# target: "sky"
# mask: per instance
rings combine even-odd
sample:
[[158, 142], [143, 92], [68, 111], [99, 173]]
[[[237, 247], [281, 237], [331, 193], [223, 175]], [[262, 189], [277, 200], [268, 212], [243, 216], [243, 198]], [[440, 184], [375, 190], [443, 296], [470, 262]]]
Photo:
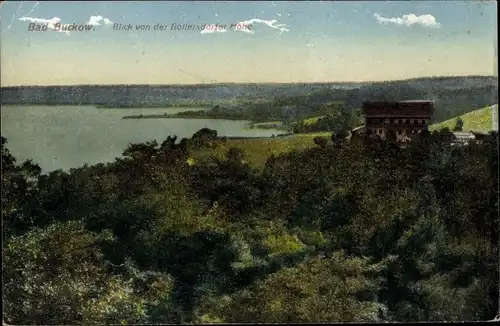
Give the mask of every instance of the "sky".
[[[1, 50], [1, 86], [28, 85], [120, 84], [152, 84], [241, 83], [353, 82], [391, 80], [430, 76], [497, 75], [497, 14], [496, 1], [360, 1], [356, 2], [340, 1], [261, 1], [171, 1], [127, 1], [99, 2], [3, 1], [0, 8]], [[53, 30], [73, 24], [81, 25], [82, 31]], [[131, 26], [132, 30], [117, 30], [118, 25]], [[135, 30], [140, 25], [150, 25], [150, 30]], [[172, 30], [172, 23], [185, 29]], [[186, 29], [188, 24], [195, 25], [193, 30]], [[45, 31], [28, 30], [34, 26]]]

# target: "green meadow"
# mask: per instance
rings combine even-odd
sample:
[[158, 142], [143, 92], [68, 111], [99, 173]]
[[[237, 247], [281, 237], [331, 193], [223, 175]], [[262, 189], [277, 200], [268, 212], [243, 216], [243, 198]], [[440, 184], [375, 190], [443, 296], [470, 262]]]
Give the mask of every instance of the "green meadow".
[[[492, 108], [493, 107], [489, 106], [484, 108], [470, 112], [460, 116], [464, 123], [463, 128], [464, 131], [470, 131], [468, 130], [487, 132], [491, 130], [492, 124]], [[432, 131], [435, 130], [440, 130], [444, 128], [448, 128], [452, 130], [456, 126], [457, 117], [435, 124], [431, 125], [429, 129]]]

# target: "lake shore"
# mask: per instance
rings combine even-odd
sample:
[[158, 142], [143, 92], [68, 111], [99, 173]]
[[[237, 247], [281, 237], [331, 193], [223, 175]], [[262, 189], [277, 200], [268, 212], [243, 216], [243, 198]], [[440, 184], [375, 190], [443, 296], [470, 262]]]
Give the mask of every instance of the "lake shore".
[[193, 116], [170, 114], [165, 113], [163, 114], [156, 114], [125, 116], [121, 119], [212, 119], [216, 120], [239, 121], [250, 121], [250, 125], [242, 129], [245, 130], [268, 130], [272, 129], [280, 131], [287, 131], [289, 130], [283, 123], [278, 121], [266, 122], [258, 122], [245, 119], [239, 117], [217, 116], [201, 116], [197, 115]]
[[209, 109], [213, 107], [212, 105], [203, 105], [191, 104], [185, 103], [187, 104], [177, 104], [155, 105], [119, 105], [115, 106], [111, 105], [96, 105], [97, 110], [98, 109], [164, 109], [162, 108], [167, 109], [173, 108], [175, 109], [179, 108], [202, 109]]
[[163, 114], [140, 115], [125, 116], [121, 118], [124, 119], [208, 119], [225, 120], [236, 121], [234, 120], [241, 121], [249, 121], [238, 117], [234, 117], [234, 118], [226, 116], [181, 116], [169, 114]]
[[218, 120], [241, 121], [245, 121], [249, 122], [253, 125], [255, 129], [276, 129], [268, 126], [266, 121], [255, 121], [250, 118], [240, 117], [233, 117], [225, 115], [187, 115], [169, 114], [165, 113], [163, 114], [158, 114], [136, 115], [131, 115], [122, 117], [122, 119], [199, 119]]

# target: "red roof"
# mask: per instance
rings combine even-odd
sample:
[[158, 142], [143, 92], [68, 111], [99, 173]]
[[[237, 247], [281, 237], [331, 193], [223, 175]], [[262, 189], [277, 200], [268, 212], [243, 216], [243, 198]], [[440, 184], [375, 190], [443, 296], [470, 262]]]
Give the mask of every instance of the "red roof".
[[433, 113], [434, 109], [434, 103], [431, 101], [404, 101], [400, 102], [363, 102], [363, 114], [365, 117], [369, 116], [386, 117], [431, 117]]

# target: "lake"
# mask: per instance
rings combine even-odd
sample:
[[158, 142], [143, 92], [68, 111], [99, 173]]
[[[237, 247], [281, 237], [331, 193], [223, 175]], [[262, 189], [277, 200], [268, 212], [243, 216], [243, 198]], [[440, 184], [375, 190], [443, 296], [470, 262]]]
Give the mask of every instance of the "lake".
[[67, 106], [3, 105], [1, 109], [1, 133], [8, 141], [7, 147], [19, 162], [31, 158], [46, 172], [58, 169], [67, 170], [71, 168], [79, 167], [86, 163], [91, 165], [97, 163], [114, 161], [116, 157], [120, 156], [128, 144], [156, 140], [160, 143], [168, 137], [176, 135], [178, 139], [191, 137], [198, 130], [205, 127], [216, 130], [220, 136], [237, 137], [267, 137], [284, 133], [274, 129], [247, 129], [248, 121], [240, 121], [205, 119], [122, 119], [123, 116], [132, 115], [161, 114], [165, 113], [172, 114], [183, 111], [200, 110], [205, 109], [189, 108], [98, 109], [93, 106]]

